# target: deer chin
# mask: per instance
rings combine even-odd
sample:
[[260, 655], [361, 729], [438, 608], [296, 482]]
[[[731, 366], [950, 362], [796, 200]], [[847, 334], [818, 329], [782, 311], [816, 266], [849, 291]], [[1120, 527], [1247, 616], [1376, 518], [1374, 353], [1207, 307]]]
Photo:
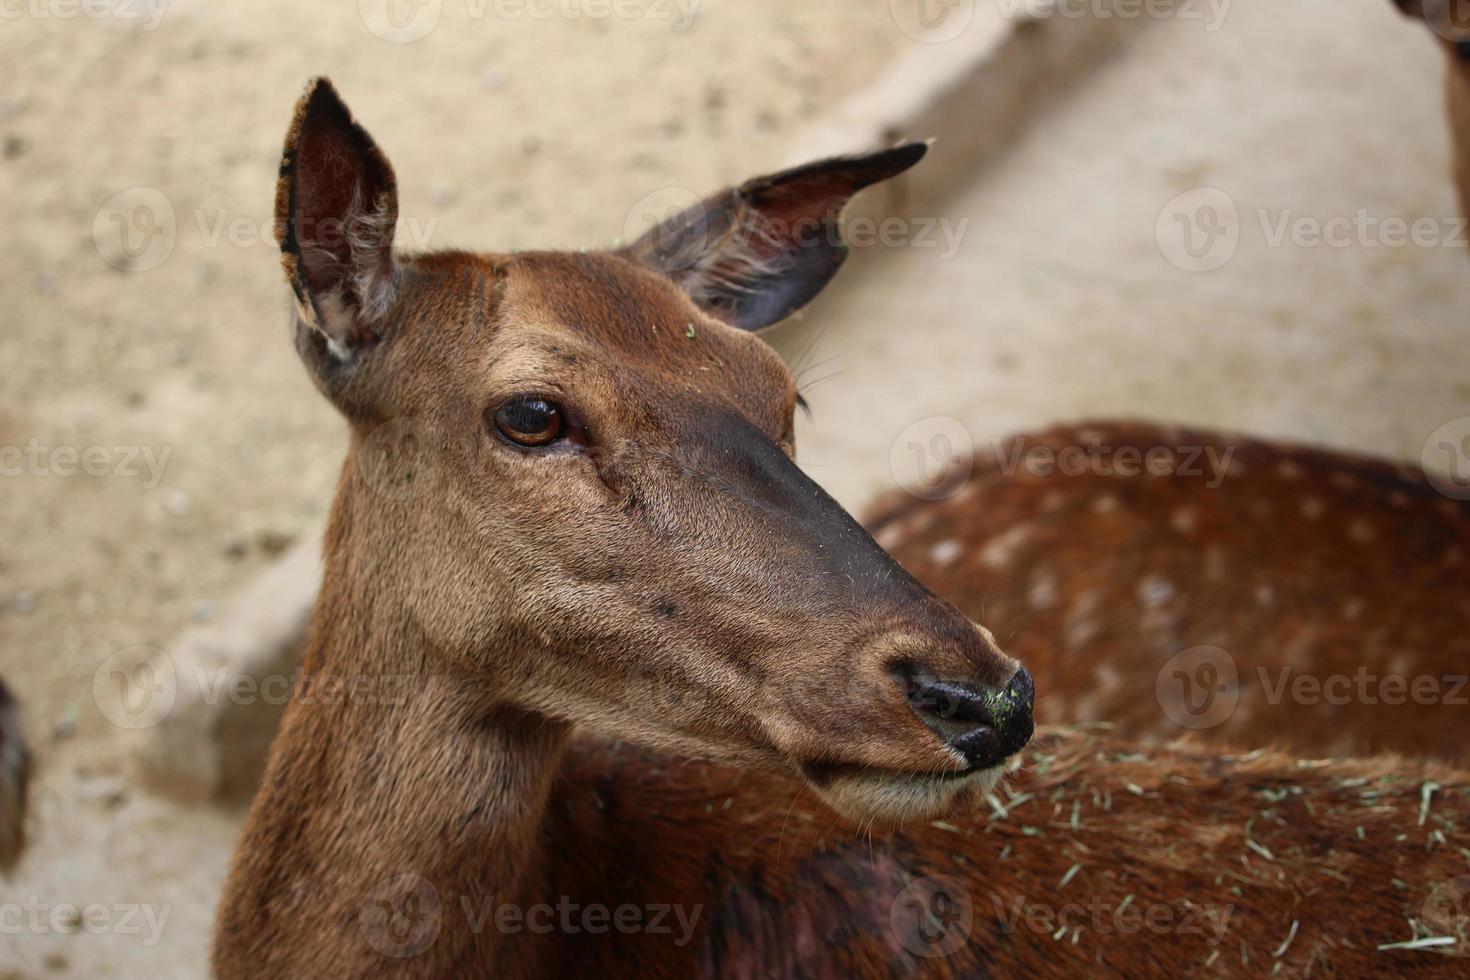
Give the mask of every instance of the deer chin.
[[855, 823], [896, 826], [934, 819], [979, 808], [1004, 775], [1008, 767], [1003, 764], [957, 773], [901, 773], [870, 770], [848, 770], [815, 778], [808, 774], [808, 781], [819, 798], [841, 816]]

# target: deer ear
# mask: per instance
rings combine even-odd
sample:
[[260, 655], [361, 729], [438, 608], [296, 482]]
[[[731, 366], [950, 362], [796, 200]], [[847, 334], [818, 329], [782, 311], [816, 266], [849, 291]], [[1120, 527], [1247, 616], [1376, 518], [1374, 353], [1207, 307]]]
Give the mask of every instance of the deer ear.
[[756, 179], [713, 196], [654, 227], [621, 252], [671, 277], [703, 310], [733, 325], [753, 331], [780, 321], [810, 301], [836, 273], [848, 251], [841, 236], [840, 215], [844, 206], [859, 190], [907, 170], [926, 154], [928, 143], [916, 142], [869, 154], [825, 160]]
[[377, 339], [377, 327], [393, 301], [397, 279], [392, 250], [398, 207], [393, 169], [366, 131], [354, 119], [329, 80], [314, 78], [299, 101], [285, 143], [276, 196], [276, 232], [282, 251], [282, 265], [295, 295], [302, 322], [321, 333], [329, 350], [340, 359], [348, 359], [356, 349]]

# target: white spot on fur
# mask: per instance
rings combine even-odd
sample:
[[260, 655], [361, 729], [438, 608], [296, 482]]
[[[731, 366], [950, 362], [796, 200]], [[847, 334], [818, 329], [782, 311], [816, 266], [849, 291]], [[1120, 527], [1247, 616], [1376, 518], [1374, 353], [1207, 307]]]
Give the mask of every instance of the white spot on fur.
[[1010, 529], [990, 541], [980, 552], [980, 559], [986, 565], [997, 570], [1002, 570], [1009, 566], [1018, 550], [1032, 534], [1032, 528], [1028, 525], [1023, 524]]
[[1057, 585], [1056, 578], [1052, 573], [1044, 571], [1039, 571], [1033, 576], [1028, 593], [1028, 600], [1032, 610], [1043, 611], [1052, 608], [1057, 602]]
[[1098, 626], [1094, 615], [1101, 599], [1101, 595], [1097, 589], [1090, 589], [1085, 591], [1076, 598], [1068, 612], [1065, 628], [1068, 649], [1075, 651], [1084, 648], [1097, 633]]
[[1313, 521], [1319, 520], [1325, 512], [1325, 504], [1319, 497], [1309, 496], [1302, 499], [1300, 508], [1302, 516], [1308, 520]]
[[1277, 473], [1280, 478], [1289, 481], [1297, 481], [1302, 477], [1303, 472], [1300, 466], [1294, 462], [1289, 460], [1282, 460], [1277, 467]]
[[1116, 668], [1109, 664], [1101, 664], [1094, 670], [1094, 676], [1100, 691], [1104, 693], [1109, 693], [1121, 687], [1122, 683], [1122, 676]]
[[931, 550], [931, 558], [940, 565], [949, 565], [957, 558], [961, 551], [959, 542], [953, 539], [947, 539], [936, 544]]
[[1117, 498], [1111, 495], [1104, 495], [1097, 498], [1093, 504], [1093, 510], [1098, 513], [1105, 513], [1110, 512], [1116, 509], [1118, 503]]
[[1198, 524], [1198, 514], [1197, 509], [1191, 506], [1184, 506], [1176, 509], [1171, 516], [1171, 525], [1178, 533], [1185, 534], [1193, 532]]
[[1355, 620], [1359, 619], [1365, 607], [1365, 601], [1360, 597], [1354, 597], [1345, 604], [1343, 610], [1343, 617], [1349, 620]]
[[1175, 594], [1175, 588], [1170, 582], [1158, 576], [1148, 576], [1139, 584], [1137, 592], [1139, 599], [1145, 608], [1151, 609], [1156, 608], [1169, 601]]
[[1256, 587], [1254, 593], [1257, 604], [1263, 607], [1269, 607], [1273, 605], [1275, 597], [1274, 589], [1268, 584], [1261, 584]]
[[1350, 539], [1357, 544], [1364, 545], [1372, 543], [1376, 537], [1376, 532], [1372, 524], [1363, 518], [1356, 518], [1350, 523], [1348, 531]]

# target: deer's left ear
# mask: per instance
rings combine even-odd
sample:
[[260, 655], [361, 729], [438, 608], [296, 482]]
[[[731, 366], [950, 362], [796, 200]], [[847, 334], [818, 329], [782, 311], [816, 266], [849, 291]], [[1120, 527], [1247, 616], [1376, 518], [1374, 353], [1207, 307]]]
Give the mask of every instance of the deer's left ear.
[[395, 177], [389, 162], [365, 130], [355, 120], [328, 79], [314, 79], [298, 103], [285, 143], [275, 203], [276, 231], [282, 251], [282, 263], [304, 324], [320, 332], [333, 355], [346, 360], [356, 348], [377, 339], [376, 327], [393, 302], [397, 280], [392, 251], [398, 208]]
[[812, 299], [834, 275], [848, 253], [840, 229], [840, 211], [857, 191], [907, 170], [924, 156], [928, 144], [917, 142], [870, 154], [825, 160], [756, 179], [715, 195], [656, 226], [621, 252], [672, 277], [701, 308], [734, 326], [755, 330], [780, 321]]

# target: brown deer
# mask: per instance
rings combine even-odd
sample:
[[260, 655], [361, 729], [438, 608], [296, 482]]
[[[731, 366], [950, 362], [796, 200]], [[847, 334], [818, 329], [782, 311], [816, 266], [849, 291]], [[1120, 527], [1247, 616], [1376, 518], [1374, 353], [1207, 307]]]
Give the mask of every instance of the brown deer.
[[897, 560], [935, 592], [993, 628], [1001, 642], [1044, 680], [1036, 716], [1041, 723], [1110, 722], [1116, 735], [1161, 740], [1189, 734], [1248, 747], [1274, 742], [1308, 754], [1429, 753], [1462, 762], [1470, 758], [1470, 593], [1454, 586], [1470, 572], [1470, 503], [1440, 494], [1421, 470], [1354, 456], [1203, 432], [1130, 423], [1095, 423], [1014, 437], [969, 460], [947, 460], [954, 482], [933, 502], [898, 493], [876, 506], [865, 524]]
[[23, 737], [18, 705], [4, 681], [0, 678], [0, 872], [10, 871], [19, 859], [25, 843], [25, 823], [30, 772], [30, 757]]
[[1432, 30], [1445, 53], [1447, 67], [1445, 89], [1446, 109], [1454, 152], [1454, 175], [1463, 214], [1470, 215], [1470, 3], [1465, 0], [1394, 0], [1395, 5], [1407, 15], [1423, 20]]
[[[1460, 941], [1456, 902], [1470, 774], [1382, 759], [1323, 768], [1267, 754], [1239, 758], [1146, 749], [1077, 732], [1043, 734], [1011, 790], [996, 781], [1032, 734], [1030, 677], [986, 633], [903, 571], [792, 462], [792, 374], [753, 332], [805, 304], [844, 260], [838, 214], [851, 195], [918, 162], [922, 144], [807, 165], [714, 196], [622, 250], [591, 253], [394, 255], [395, 181], [388, 162], [324, 80], [307, 89], [288, 135], [277, 200], [285, 267], [298, 301], [296, 344], [316, 384], [350, 421], [351, 441], [325, 543], [326, 572], [303, 670], [238, 847], [217, 922], [213, 965], [220, 976], [974, 976], [981, 972], [1071, 975], [1082, 965], [1203, 965], [1231, 975], [1278, 963], [1294, 972], [1447, 966]], [[1105, 921], [1041, 928], [1031, 903], [1064, 904], [1086, 896]]]

